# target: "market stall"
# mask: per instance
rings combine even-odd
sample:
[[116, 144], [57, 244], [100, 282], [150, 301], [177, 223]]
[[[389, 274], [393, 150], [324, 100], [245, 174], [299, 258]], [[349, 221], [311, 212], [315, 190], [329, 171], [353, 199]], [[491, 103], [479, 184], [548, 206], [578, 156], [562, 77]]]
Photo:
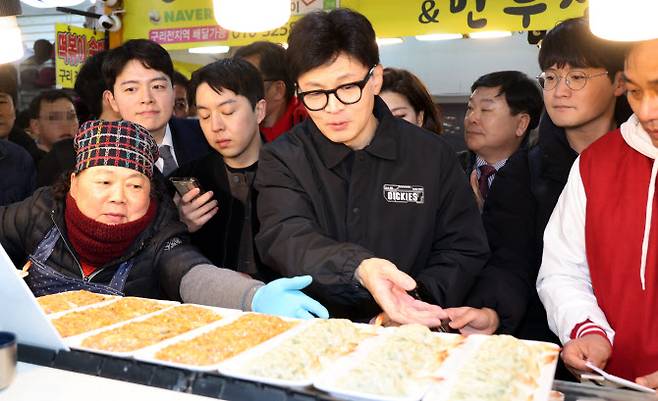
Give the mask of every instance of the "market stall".
[[[124, 298], [76, 291], [37, 298], [39, 304], [70, 350], [55, 351], [22, 343], [18, 350], [19, 367], [16, 382], [0, 395], [9, 399], [30, 399], [44, 387], [28, 385], [29, 380], [42, 377], [45, 383], [59, 377], [56, 394], [66, 394], [67, 399], [80, 399], [96, 386], [111, 388], [112, 393], [126, 391], [142, 393], [148, 398], [168, 399], [172, 393], [150, 390], [145, 386], [228, 400], [416, 400], [433, 401], [459, 399], [530, 399], [537, 400], [560, 399], [552, 388], [564, 394], [567, 401], [583, 396], [596, 396], [604, 400], [639, 400], [652, 398], [639, 393], [622, 390], [602, 389], [589, 385], [552, 381], [559, 348], [551, 344], [517, 340], [509, 336], [468, 336], [432, 332], [421, 326], [411, 325], [389, 328], [354, 323], [339, 319], [301, 321], [233, 310], [129, 297]], [[114, 390], [112, 383], [99, 378], [121, 380]], [[131, 390], [127, 383], [142, 385]], [[66, 374], [63, 370], [87, 375]], [[70, 396], [73, 387], [78, 395]]]

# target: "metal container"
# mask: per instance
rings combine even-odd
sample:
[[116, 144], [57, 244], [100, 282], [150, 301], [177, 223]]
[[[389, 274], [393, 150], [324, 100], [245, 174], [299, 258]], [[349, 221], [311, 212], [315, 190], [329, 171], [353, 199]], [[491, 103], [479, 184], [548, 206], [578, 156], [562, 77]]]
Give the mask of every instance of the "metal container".
[[17, 348], [16, 337], [14, 333], [0, 331], [0, 390], [1, 390], [9, 386], [14, 377], [17, 363]]

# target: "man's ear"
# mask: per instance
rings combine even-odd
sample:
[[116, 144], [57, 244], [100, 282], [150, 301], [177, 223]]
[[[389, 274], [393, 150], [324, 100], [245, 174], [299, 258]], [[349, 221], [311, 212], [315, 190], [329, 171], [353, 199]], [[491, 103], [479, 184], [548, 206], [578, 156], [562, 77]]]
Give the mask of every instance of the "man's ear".
[[265, 100], [266, 99], [260, 99], [256, 104], [254, 108], [254, 110], [258, 124], [260, 124], [265, 117], [266, 115], [266, 108], [267, 104]]
[[34, 136], [38, 137], [40, 134], [40, 124], [38, 120], [39, 119], [31, 118], [29, 122], [29, 127], [30, 131]]
[[624, 82], [622, 76], [622, 72], [618, 71], [615, 75], [613, 83], [614, 91], [614, 95], [616, 96], [620, 96], [624, 94], [625, 88]]
[[372, 75], [371, 80], [372, 85], [374, 94], [377, 95], [380, 93], [383, 82], [383, 66], [379, 63], [375, 68]]
[[103, 97], [105, 100], [106, 98], [114, 112], [121, 114], [117, 103], [112, 92], [109, 90], [105, 90], [103, 93]]
[[71, 173], [70, 178], [70, 187], [69, 192], [72, 198], [75, 199], [77, 198], [78, 186], [77, 177], [75, 173]]
[[527, 129], [529, 125], [531, 119], [528, 113], [522, 113], [520, 114], [519, 115], [519, 120], [517, 126], [517, 128], [515, 134], [519, 138], [523, 136]]

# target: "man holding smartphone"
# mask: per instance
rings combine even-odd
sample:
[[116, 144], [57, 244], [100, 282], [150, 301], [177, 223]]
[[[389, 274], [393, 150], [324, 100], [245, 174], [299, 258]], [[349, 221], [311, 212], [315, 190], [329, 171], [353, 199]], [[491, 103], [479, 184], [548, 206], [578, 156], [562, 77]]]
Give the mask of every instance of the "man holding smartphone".
[[259, 129], [259, 124], [265, 116], [264, 86], [258, 70], [245, 60], [235, 59], [224, 59], [205, 66], [194, 73], [190, 83], [191, 102], [196, 105], [200, 124], [206, 139], [213, 151], [204, 157], [178, 170], [172, 180], [200, 187], [176, 197], [181, 220], [185, 223], [192, 234], [193, 241], [214, 264], [227, 267], [266, 281], [273, 278], [272, 273], [261, 267], [254, 249], [253, 238], [258, 228], [255, 210], [253, 184], [260, 150], [263, 142]]

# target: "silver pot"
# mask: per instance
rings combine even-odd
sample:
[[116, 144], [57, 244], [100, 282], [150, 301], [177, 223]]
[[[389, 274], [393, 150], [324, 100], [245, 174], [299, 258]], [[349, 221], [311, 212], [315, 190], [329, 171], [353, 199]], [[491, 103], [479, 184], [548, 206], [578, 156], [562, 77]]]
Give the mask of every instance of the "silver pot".
[[14, 377], [17, 363], [17, 348], [16, 337], [14, 333], [0, 331], [0, 390], [1, 390], [9, 386]]

